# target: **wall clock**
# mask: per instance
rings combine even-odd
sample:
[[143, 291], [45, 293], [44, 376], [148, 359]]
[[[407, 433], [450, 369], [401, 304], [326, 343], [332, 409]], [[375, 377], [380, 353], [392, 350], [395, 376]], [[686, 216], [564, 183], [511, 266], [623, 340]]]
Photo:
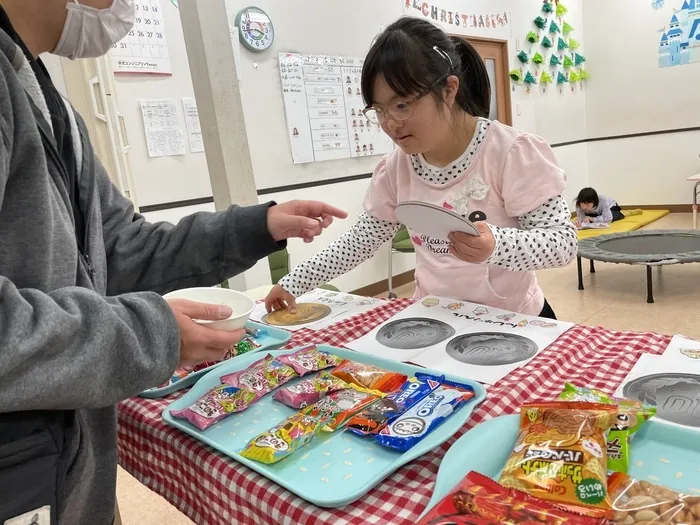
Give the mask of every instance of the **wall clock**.
[[240, 41], [244, 47], [253, 52], [261, 52], [269, 48], [272, 44], [274, 40], [274, 28], [271, 19], [265, 12], [258, 8], [251, 6], [240, 11], [236, 17], [235, 24], [238, 29]]

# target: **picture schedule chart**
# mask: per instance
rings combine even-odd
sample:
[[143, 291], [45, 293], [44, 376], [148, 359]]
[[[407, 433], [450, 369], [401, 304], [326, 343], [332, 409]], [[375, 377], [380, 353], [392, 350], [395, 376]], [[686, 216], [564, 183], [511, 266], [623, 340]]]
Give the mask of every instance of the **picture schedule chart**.
[[360, 85], [362, 58], [282, 53], [279, 60], [281, 78], [287, 125], [294, 164], [385, 154], [393, 150], [393, 143], [377, 124], [370, 123], [361, 112], [364, 107]]
[[112, 55], [113, 69], [115, 73], [148, 74], [172, 74], [160, 0], [135, 0], [135, 25], [125, 38], [113, 46]]

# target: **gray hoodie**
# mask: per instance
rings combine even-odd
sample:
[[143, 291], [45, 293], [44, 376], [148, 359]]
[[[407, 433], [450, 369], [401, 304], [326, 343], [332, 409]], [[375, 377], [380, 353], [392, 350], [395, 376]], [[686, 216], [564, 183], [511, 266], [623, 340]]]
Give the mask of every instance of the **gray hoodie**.
[[84, 258], [78, 251], [69, 198], [54, 145], [48, 110], [39, 85], [22, 52], [4, 32], [0, 33], [0, 272], [0, 522], [47, 505], [51, 507], [52, 523], [105, 525], [113, 523], [117, 461], [115, 403], [165, 381], [178, 363], [180, 339], [174, 316], [160, 294], [182, 287], [214, 285], [252, 266], [259, 259], [284, 246], [271, 239], [267, 227], [267, 205], [246, 208], [232, 207], [227, 212], [194, 214], [176, 225], [147, 223], [112, 184], [93, 151], [80, 116], [69, 110], [79, 178], [80, 202], [86, 225]]

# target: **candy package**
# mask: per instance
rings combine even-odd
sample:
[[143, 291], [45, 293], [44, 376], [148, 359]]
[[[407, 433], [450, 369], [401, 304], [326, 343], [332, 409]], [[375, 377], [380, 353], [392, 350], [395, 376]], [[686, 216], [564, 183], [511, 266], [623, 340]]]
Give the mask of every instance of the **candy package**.
[[275, 463], [283, 459], [309, 443], [325, 421], [301, 414], [296, 414], [286, 419], [274, 427], [252, 439], [241, 453], [243, 457], [267, 464]]
[[606, 521], [572, 513], [556, 507], [551, 503], [512, 489], [506, 488], [487, 477], [475, 472], [470, 472], [465, 479], [423, 517], [417, 525], [500, 525], [504, 524], [553, 525], [601, 525]]
[[390, 392], [400, 387], [408, 377], [406, 375], [387, 371], [371, 365], [348, 360], [344, 360], [332, 373], [337, 377], [349, 383], [355, 384], [361, 387], [380, 391], [386, 393]]
[[700, 495], [693, 496], [680, 493], [658, 485], [654, 485], [646, 481], [638, 481], [622, 473], [613, 473], [608, 480], [608, 484], [613, 506], [615, 523], [628, 525], [657, 524], [695, 525], [700, 524]]
[[227, 353], [223, 360], [238, 356], [257, 349], [262, 346], [251, 337], [246, 337], [240, 341], [231, 349]]
[[443, 384], [381, 430], [374, 438], [382, 445], [404, 452], [410, 449], [427, 435], [434, 430], [463, 405], [475, 395], [472, 389], [469, 385], [444, 380]]
[[311, 346], [288, 355], [280, 356], [277, 360], [292, 367], [299, 376], [303, 376], [310, 373], [339, 365], [344, 359], [318, 350], [315, 346]]
[[618, 409], [618, 413], [614, 423], [607, 435], [607, 454], [608, 460], [607, 469], [611, 471], [627, 473], [630, 462], [630, 444], [633, 437], [646, 422], [656, 414], [656, 408], [634, 400], [614, 398], [600, 391], [583, 387], [579, 387], [567, 382], [563, 391], [560, 395], [561, 398], [570, 401], [580, 401], [616, 405]]
[[187, 420], [201, 430], [205, 430], [212, 425], [234, 413], [241, 412], [251, 405], [255, 399], [255, 394], [247, 390], [238, 388], [233, 386], [222, 385], [208, 392], [189, 407], [181, 410], [172, 411], [171, 414], [174, 417]]
[[222, 376], [221, 381], [225, 384], [249, 390], [256, 394], [256, 400], [297, 376], [296, 372], [289, 366], [275, 360], [273, 356], [269, 354], [266, 357], [256, 362], [246, 369]]
[[521, 409], [519, 434], [513, 451], [502, 471], [500, 482], [505, 486], [524, 491], [534, 496], [549, 500], [578, 512], [595, 517], [612, 517], [611, 506], [607, 488], [607, 461], [605, 433], [614, 423], [618, 407], [603, 404], [576, 402], [544, 402], [525, 404]]
[[352, 387], [334, 392], [321, 399], [317, 402], [301, 410], [299, 413], [328, 421], [322, 429], [327, 432], [332, 432], [344, 426], [350, 418], [366, 408], [378, 400], [383, 394], [377, 391], [373, 391], [352, 385]]
[[409, 378], [400, 388], [390, 393], [385, 397], [353, 417], [347, 424], [347, 428], [353, 432], [360, 435], [377, 434], [383, 428], [437, 388], [444, 380], [444, 376], [434, 376], [427, 374], [418, 373], [413, 377]]
[[268, 335], [266, 330], [250, 327], [246, 327], [245, 329], [246, 335], [253, 339], [259, 339]]
[[315, 377], [304, 379], [296, 383], [285, 386], [277, 390], [272, 398], [292, 408], [303, 408], [315, 403], [328, 394], [340, 390], [350, 388], [350, 385], [326, 371]]
[[185, 378], [191, 373], [196, 370], [192, 367], [183, 367], [174, 371], [173, 374], [169, 380], [163, 384], [162, 384], [157, 387], [158, 389], [167, 387], [172, 385]]

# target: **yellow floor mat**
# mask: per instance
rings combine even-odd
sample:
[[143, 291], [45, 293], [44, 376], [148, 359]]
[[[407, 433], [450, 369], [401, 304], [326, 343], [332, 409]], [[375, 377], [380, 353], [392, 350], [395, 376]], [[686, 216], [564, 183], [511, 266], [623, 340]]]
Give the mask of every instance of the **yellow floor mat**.
[[643, 227], [669, 214], [670, 210], [643, 210], [641, 214], [628, 217], [622, 220], [612, 223], [609, 228], [600, 229], [578, 230], [578, 239], [580, 240], [602, 235], [622, 232], [633, 231]]

